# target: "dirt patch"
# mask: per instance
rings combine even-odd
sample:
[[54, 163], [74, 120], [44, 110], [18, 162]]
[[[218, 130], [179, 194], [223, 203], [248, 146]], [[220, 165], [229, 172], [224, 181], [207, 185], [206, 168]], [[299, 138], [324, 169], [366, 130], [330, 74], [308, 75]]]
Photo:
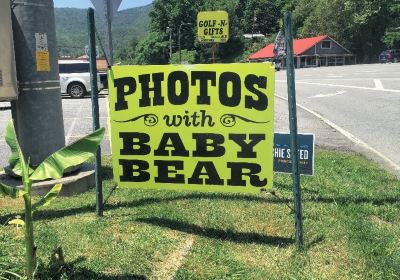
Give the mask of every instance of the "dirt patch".
[[184, 262], [185, 258], [189, 253], [192, 247], [196, 237], [190, 235], [189, 237], [185, 239], [183, 243], [174, 251], [170, 254], [166, 256], [164, 260], [156, 265], [156, 269], [150, 279], [165, 280], [170, 280], [174, 279], [176, 273]]

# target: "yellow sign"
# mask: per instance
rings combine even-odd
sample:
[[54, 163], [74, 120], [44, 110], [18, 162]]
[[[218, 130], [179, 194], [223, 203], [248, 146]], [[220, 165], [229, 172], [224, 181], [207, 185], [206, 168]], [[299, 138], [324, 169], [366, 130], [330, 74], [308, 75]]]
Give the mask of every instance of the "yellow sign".
[[36, 51], [36, 61], [37, 71], [40, 72], [50, 72], [50, 65], [49, 52], [47, 51]]
[[110, 116], [114, 179], [120, 187], [139, 187], [146, 188], [257, 193], [271, 188], [273, 180], [274, 90], [274, 66], [270, 63], [144, 66], [114, 66], [109, 74]]
[[208, 12], [199, 12], [197, 16], [197, 22], [198, 38], [200, 42], [209, 42], [224, 43], [228, 41], [229, 37], [229, 22], [228, 13], [224, 11], [210, 11]]

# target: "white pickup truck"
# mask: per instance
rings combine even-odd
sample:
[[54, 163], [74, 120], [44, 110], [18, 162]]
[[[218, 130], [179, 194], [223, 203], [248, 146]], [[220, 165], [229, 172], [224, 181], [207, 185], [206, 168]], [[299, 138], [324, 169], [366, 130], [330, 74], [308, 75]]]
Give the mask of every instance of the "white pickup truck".
[[[60, 81], [61, 93], [65, 93], [69, 94], [73, 98], [82, 98], [87, 93], [91, 91], [90, 78], [90, 66], [88, 61], [82, 60], [59, 60], [59, 69]], [[99, 91], [102, 89], [107, 87], [107, 73], [98, 73], [98, 87]]]

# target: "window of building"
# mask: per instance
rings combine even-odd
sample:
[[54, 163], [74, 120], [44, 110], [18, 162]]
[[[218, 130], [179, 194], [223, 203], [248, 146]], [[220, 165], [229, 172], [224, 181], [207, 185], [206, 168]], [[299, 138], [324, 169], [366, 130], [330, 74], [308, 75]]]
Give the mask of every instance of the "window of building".
[[322, 49], [331, 49], [331, 41], [327, 40], [326, 41], [322, 41], [321, 46]]

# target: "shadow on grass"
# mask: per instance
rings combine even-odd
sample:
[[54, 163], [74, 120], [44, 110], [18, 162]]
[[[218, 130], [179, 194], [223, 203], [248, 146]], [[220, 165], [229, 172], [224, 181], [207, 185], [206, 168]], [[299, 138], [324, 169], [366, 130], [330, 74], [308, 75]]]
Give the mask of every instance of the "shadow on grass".
[[[228, 201], [238, 201], [253, 202], [273, 204], [292, 204], [292, 198], [277, 198], [270, 196], [258, 196], [238, 194], [210, 193], [198, 193], [179, 194], [169, 197], [154, 197], [144, 198], [136, 200], [105, 205], [105, 211], [123, 208], [130, 208], [146, 206], [148, 205], [166, 203], [185, 200], [195, 200], [202, 199]], [[394, 196], [390, 197], [327, 197], [315, 195], [313, 198], [304, 198], [303, 202], [341, 205], [358, 204], [370, 203], [374, 205], [393, 204], [399, 204], [399, 198]], [[40, 210], [34, 213], [34, 220], [46, 220], [76, 215], [91, 212], [95, 213], [95, 204], [59, 210]], [[10, 219], [16, 216], [16, 213], [0, 216], [0, 224], [5, 224]], [[93, 197], [93, 204], [95, 200], [95, 197]], [[308, 193], [306, 189], [304, 193]]]
[[65, 262], [64, 255], [62, 248], [60, 246], [54, 250], [48, 265], [39, 265], [34, 279], [49, 279], [56, 280], [67, 279], [82, 280], [86, 279], [119, 280], [127, 279], [138, 280], [146, 280], [147, 278], [141, 275], [108, 275], [102, 274], [82, 267], [76, 266], [81, 262], [85, 260], [85, 258], [81, 257], [69, 263]]
[[112, 167], [108, 166], [103, 166], [102, 169], [102, 179], [105, 180], [112, 180], [113, 178], [113, 171]]
[[307, 249], [308, 250], [317, 245], [320, 243], [322, 243], [325, 239], [325, 237], [321, 235], [319, 236], [318, 236], [305, 245], [305, 249]]
[[211, 228], [202, 227], [197, 225], [175, 220], [154, 217], [144, 218], [136, 219], [135, 221], [157, 226], [179, 231], [191, 234], [219, 240], [229, 241], [237, 243], [252, 243], [285, 247], [295, 242], [290, 238], [274, 236], [269, 236], [261, 234], [248, 232], [238, 232], [230, 230], [226, 230]]

